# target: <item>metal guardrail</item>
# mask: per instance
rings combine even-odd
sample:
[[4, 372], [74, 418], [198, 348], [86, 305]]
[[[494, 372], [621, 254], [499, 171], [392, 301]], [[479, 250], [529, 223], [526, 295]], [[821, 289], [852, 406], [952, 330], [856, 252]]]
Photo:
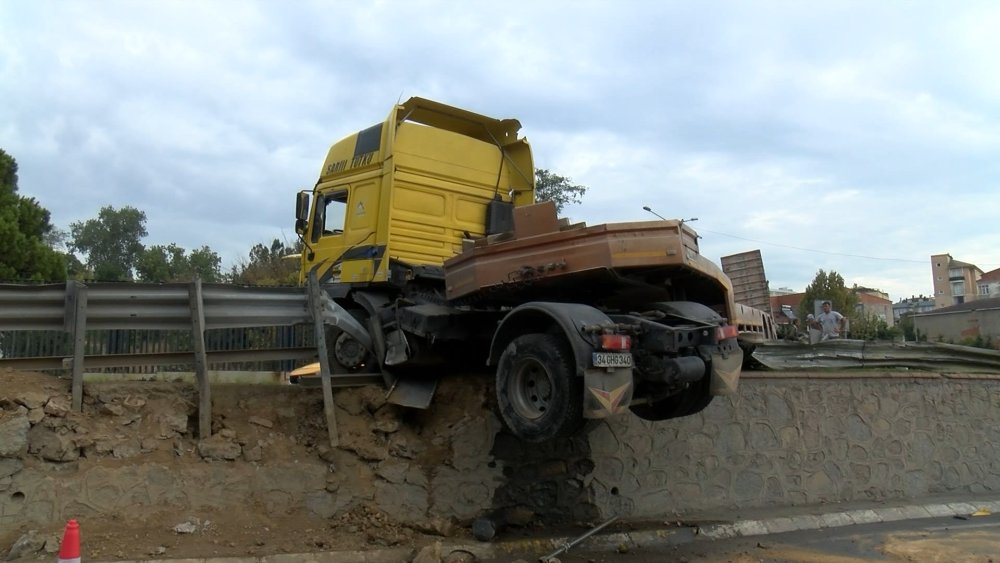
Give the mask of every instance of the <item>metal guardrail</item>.
[[777, 341], [759, 343], [753, 351], [753, 358], [768, 368], [776, 370], [802, 370], [868, 368], [904, 368], [916, 370], [956, 373], [1000, 373], [1000, 351], [941, 343], [914, 342], [898, 343], [842, 339], [811, 344]]
[[[48, 369], [67, 368], [72, 370], [72, 403], [75, 410], [82, 410], [84, 366], [101, 367], [128, 365], [164, 365], [190, 363], [194, 365], [199, 387], [199, 435], [206, 438], [211, 433], [210, 394], [207, 373], [207, 365], [216, 361], [294, 359], [318, 355], [320, 360], [326, 410], [332, 443], [337, 444], [336, 427], [332, 405], [332, 385], [352, 385], [351, 376], [338, 376], [335, 384], [332, 380], [326, 352], [325, 325], [337, 326], [371, 350], [371, 338], [367, 330], [323, 291], [313, 275], [307, 288], [246, 287], [220, 284], [203, 284], [197, 279], [188, 284], [97, 283], [87, 284], [72, 280], [65, 284], [37, 285], [0, 284], [0, 331], [54, 330], [69, 333], [72, 338], [72, 357], [0, 359], [0, 367], [18, 366], [22, 369]], [[194, 351], [189, 353], [167, 352], [84, 356], [85, 332], [89, 329], [159, 329], [192, 331]], [[312, 322], [315, 332], [317, 349], [307, 350], [301, 348], [207, 352], [205, 348], [205, 330], [216, 329], [293, 325]], [[371, 378], [358, 378], [358, 384], [367, 384]]]
[[[85, 312], [87, 329], [192, 329], [192, 284], [94, 283], [68, 282], [64, 285], [26, 285], [0, 284], [0, 330], [64, 330], [71, 333], [77, 305]], [[308, 310], [308, 296], [302, 288], [246, 287], [221, 284], [201, 284], [201, 300], [205, 329], [236, 328], [287, 325], [308, 322], [313, 317]], [[323, 321], [339, 326], [349, 319], [337, 318], [342, 309], [326, 296], [323, 302]], [[356, 329], [364, 333], [361, 340], [368, 336], [363, 327], [355, 322]]]

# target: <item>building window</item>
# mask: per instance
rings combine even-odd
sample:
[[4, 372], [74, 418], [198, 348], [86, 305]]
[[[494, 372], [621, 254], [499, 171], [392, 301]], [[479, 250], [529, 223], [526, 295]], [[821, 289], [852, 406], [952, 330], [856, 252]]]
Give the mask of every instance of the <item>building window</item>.
[[978, 288], [979, 290], [979, 295], [985, 296], [990, 294], [990, 289], [989, 284], [979, 284]]
[[965, 292], [964, 281], [955, 281], [951, 283], [951, 292], [953, 296], [964, 296]]

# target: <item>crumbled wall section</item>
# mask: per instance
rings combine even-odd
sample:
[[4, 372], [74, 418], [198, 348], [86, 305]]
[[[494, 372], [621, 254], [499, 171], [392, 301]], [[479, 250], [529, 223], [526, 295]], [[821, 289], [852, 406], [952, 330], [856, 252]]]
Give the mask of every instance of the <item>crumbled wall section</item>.
[[319, 389], [222, 385], [213, 389], [213, 437], [200, 441], [193, 435], [196, 424], [195, 395], [190, 385], [148, 383], [95, 384], [86, 388], [83, 414], [63, 408], [69, 399], [68, 382], [39, 374], [1, 372], [0, 377], [0, 535], [24, 526], [55, 526], [68, 518], [108, 515], [138, 521], [170, 514], [205, 511], [217, 514], [247, 510], [276, 519], [298, 514], [329, 519], [356, 509], [387, 515], [394, 523], [443, 533], [455, 524], [469, 521], [490, 508], [494, 491], [503, 478], [490, 450], [500, 425], [488, 406], [490, 389], [486, 379], [448, 380], [440, 385], [437, 407], [425, 412], [408, 410], [386, 403], [384, 390], [376, 387], [337, 390], [335, 399], [341, 447], [330, 448]]
[[832, 502], [910, 498], [945, 492], [980, 492], [1000, 490], [1000, 382], [996, 379], [906, 379], [877, 377], [838, 379], [745, 378], [735, 396], [716, 399], [705, 411], [692, 417], [652, 424], [630, 416], [601, 423], [589, 436], [594, 465], [591, 484], [594, 501], [604, 516], [620, 514], [636, 518], [658, 518], [708, 509], [800, 505]]

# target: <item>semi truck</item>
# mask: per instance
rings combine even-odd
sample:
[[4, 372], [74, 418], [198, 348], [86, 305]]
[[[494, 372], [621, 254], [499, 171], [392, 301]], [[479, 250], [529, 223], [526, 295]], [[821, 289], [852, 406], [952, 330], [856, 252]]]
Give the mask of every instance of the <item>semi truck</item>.
[[297, 193], [295, 231], [302, 238], [301, 280], [316, 279], [347, 317], [326, 335], [332, 374], [379, 374], [390, 402], [414, 408], [429, 408], [441, 376], [486, 373], [495, 378], [496, 410], [507, 429], [521, 440], [536, 443], [570, 436], [587, 420], [630, 413], [653, 422], [695, 414], [717, 397], [735, 391], [744, 355], [738, 345], [732, 284], [722, 270], [699, 253], [698, 235], [685, 221], [663, 220], [587, 225], [558, 218], [553, 202], [536, 202], [533, 154], [518, 120], [492, 118], [416, 96], [393, 107], [384, 121], [343, 138], [329, 148], [314, 188]]

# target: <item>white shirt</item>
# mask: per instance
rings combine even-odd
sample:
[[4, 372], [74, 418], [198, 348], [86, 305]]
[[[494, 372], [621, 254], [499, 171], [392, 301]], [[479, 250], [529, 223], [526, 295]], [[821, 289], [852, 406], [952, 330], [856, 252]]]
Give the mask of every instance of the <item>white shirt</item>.
[[824, 312], [819, 314], [815, 319], [822, 325], [822, 335], [824, 338], [839, 337], [840, 323], [844, 316], [837, 312], [832, 310], [828, 313]]

